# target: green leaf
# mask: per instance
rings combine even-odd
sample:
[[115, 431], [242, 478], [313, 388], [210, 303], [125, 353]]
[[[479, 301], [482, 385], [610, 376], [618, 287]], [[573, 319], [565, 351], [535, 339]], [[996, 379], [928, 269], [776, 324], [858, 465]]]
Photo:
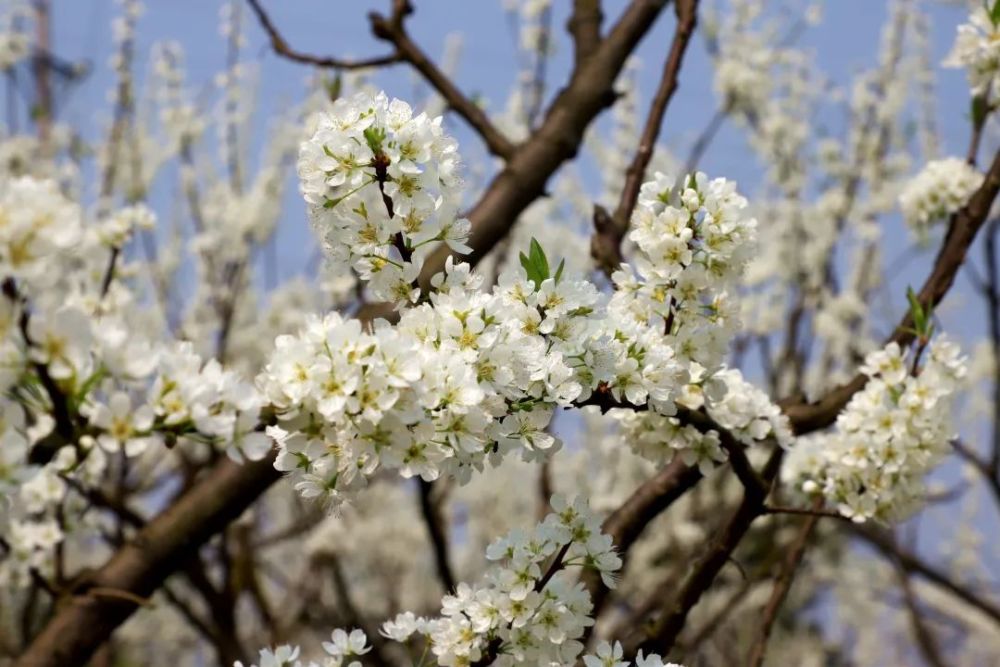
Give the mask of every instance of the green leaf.
[[382, 144], [386, 136], [386, 132], [384, 128], [380, 128], [375, 126], [370, 126], [362, 132], [368, 145], [375, 154], [378, 155], [382, 153]]
[[533, 268], [530, 259], [522, 251], [519, 254], [520, 263], [527, 275], [530, 280], [533, 272]]
[[554, 275], [554, 281], [558, 284], [562, 276], [565, 264], [565, 259], [561, 259], [559, 264]]
[[550, 274], [548, 261], [543, 249], [536, 239], [532, 237], [530, 248], [530, 256], [533, 262], [536, 266], [541, 274], [543, 280], [548, 278]]
[[521, 265], [524, 269], [528, 279], [534, 283], [536, 289], [540, 287], [542, 282], [550, 277], [550, 270], [548, 261], [543, 249], [536, 239], [532, 238], [528, 255], [525, 255], [522, 251], [519, 255]]
[[1000, 0], [994, 0], [992, 8], [988, 8], [990, 18], [995, 28], [1000, 24]]
[[334, 78], [326, 83], [326, 88], [329, 100], [331, 101], [335, 101], [340, 97], [342, 90], [342, 78], [339, 72], [334, 77]]
[[914, 323], [914, 331], [917, 336], [925, 339], [930, 337], [933, 331], [933, 305], [929, 305], [925, 308], [912, 288], [908, 286], [907, 297], [910, 307], [910, 313]]

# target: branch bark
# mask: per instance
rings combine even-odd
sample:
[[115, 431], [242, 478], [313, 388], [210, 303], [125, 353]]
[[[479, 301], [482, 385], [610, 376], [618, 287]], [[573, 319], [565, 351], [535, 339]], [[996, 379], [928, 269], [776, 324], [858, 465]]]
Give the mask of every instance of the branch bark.
[[[676, 596], [666, 604], [661, 615], [648, 631], [646, 639], [636, 648], [646, 654], [655, 653], [666, 656], [675, 643], [686, 622], [689, 612], [713, 583], [716, 577], [750, 528], [755, 519], [764, 513], [765, 494], [752, 487], [746, 487], [743, 499], [736, 511], [709, 546], [703, 556], [698, 560]], [[766, 464], [762, 474], [763, 479], [770, 484], [776, 476], [780, 467], [783, 451], [777, 447]]]
[[[918, 294], [918, 299], [924, 307], [935, 306], [942, 300], [951, 287], [978, 232], [988, 218], [990, 210], [1000, 190], [1000, 151], [994, 159], [982, 185], [973, 195], [966, 206], [952, 216], [947, 234], [937, 256], [932, 270]], [[796, 433], [803, 434], [829, 426], [854, 394], [863, 388], [867, 381], [867, 376], [859, 373], [851, 381], [832, 390], [815, 403], [782, 402], [781, 407], [789, 418]], [[912, 318], [908, 312], [887, 342], [896, 342], [902, 346], [908, 346], [914, 339]]]
[[[783, 567], [775, 581], [771, 595], [763, 611], [763, 619], [761, 623], [761, 628], [751, 649], [747, 664], [751, 667], [762, 667], [764, 660], [768, 641], [779, 611], [791, 588], [795, 574], [804, 556], [810, 536], [821, 515], [813, 514], [806, 517], [789, 551]], [[813, 508], [818, 510], [823, 501], [816, 501]]]
[[567, 30], [572, 37], [574, 44], [574, 62], [578, 65], [586, 59], [593, 51], [600, 41], [600, 30], [603, 17], [601, 6], [601, 0], [573, 0], [573, 11], [567, 23]]
[[407, 0], [396, 0], [393, 13], [389, 18], [375, 12], [368, 14], [373, 34], [378, 38], [393, 44], [399, 58], [414, 67], [446, 101], [450, 107], [480, 135], [493, 155], [505, 159], [510, 157], [516, 146], [496, 128], [482, 109], [460, 91], [457, 87], [430, 59], [409, 36], [405, 29], [404, 18], [414, 10]]
[[[473, 225], [469, 243], [474, 251], [463, 259], [472, 265], [477, 263], [504, 237], [527, 206], [545, 193], [546, 183], [562, 164], [576, 155], [583, 140], [584, 133], [596, 116], [615, 101], [614, 83], [626, 60], [649, 30], [667, 4], [667, 0], [633, 0], [612, 29], [595, 49], [592, 55], [575, 68], [568, 83], [559, 93], [548, 109], [540, 127], [529, 139], [516, 148], [501, 173], [494, 178], [468, 216]], [[433, 275], [443, 270], [450, 250], [442, 244], [427, 258], [420, 280], [422, 288], [427, 288]]]
[[442, 489], [431, 482], [420, 479], [418, 483], [421, 512], [428, 530], [428, 534], [433, 548], [436, 571], [446, 594], [450, 594], [456, 589], [456, 582], [449, 561], [449, 552], [446, 525], [440, 504], [441, 500], [438, 494]]
[[281, 474], [273, 468], [273, 456], [260, 461], [237, 464], [225, 459], [218, 464], [176, 502], [152, 520], [102, 567], [79, 583], [75, 591], [59, 605], [55, 614], [15, 663], [13, 667], [60, 667], [84, 664], [115, 629], [135, 611], [138, 605], [124, 596], [90, 595], [88, 591], [101, 589], [127, 592], [138, 598], [148, 597], [204, 543], [247, 509]]
[[277, 28], [258, 0], [246, 0], [255, 14], [261, 27], [267, 35], [273, 50], [276, 54], [292, 61], [324, 68], [347, 70], [381, 67], [396, 64], [402, 62], [402, 58], [399, 53], [392, 53], [387, 55], [355, 60], [313, 55], [292, 49]]
[[696, 25], [698, 0], [675, 0], [677, 22], [673, 39], [657, 91], [651, 105], [637, 151], [626, 172], [626, 181], [614, 214], [610, 216], [598, 205], [595, 209], [594, 219], [596, 232], [592, 238], [591, 254], [605, 272], [610, 275], [622, 262], [620, 245], [627, 231], [647, 167], [651, 159], [667, 107], [678, 87], [678, 79], [684, 56]]

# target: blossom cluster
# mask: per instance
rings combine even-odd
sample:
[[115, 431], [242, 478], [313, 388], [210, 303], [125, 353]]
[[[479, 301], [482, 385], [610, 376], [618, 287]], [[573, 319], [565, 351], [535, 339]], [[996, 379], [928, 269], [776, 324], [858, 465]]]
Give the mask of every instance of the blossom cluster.
[[468, 665], [487, 658], [503, 657], [502, 664], [572, 664], [584, 647], [578, 639], [593, 621], [589, 616], [592, 606], [588, 593], [581, 583], [574, 582], [565, 573], [567, 567], [580, 566], [598, 571], [607, 585], [614, 585], [614, 574], [621, 566], [621, 561], [613, 550], [610, 536], [600, 533], [600, 521], [583, 500], [570, 501], [555, 495], [552, 499], [553, 512], [531, 531], [515, 530], [491, 544], [486, 557], [497, 563], [478, 585], [460, 584], [454, 594], [443, 597], [440, 617], [427, 619], [404, 613], [383, 625], [383, 634], [396, 641], [405, 641], [415, 634], [425, 636], [440, 665]]
[[[696, 384], [688, 385], [685, 393], [677, 402], [687, 408], [696, 409], [707, 406], [706, 413], [721, 427], [726, 429], [741, 443], [749, 446], [772, 437], [781, 447], [789, 447], [794, 439], [787, 418], [763, 390], [746, 381], [739, 370], [728, 368], [716, 374], [715, 381], [723, 383], [721, 398], [707, 401]], [[728, 453], [722, 448], [719, 434], [713, 430], [702, 432], [693, 425], [682, 423], [679, 418], [650, 411], [644, 412], [619, 411], [617, 415], [621, 424], [623, 440], [639, 455], [660, 465], [668, 463], [678, 454], [686, 465], [697, 465], [706, 474], [717, 464], [728, 460]]]
[[[259, 653], [259, 664], [250, 665], [250, 667], [342, 667], [348, 659], [347, 667], [360, 667], [361, 663], [356, 660], [349, 660], [367, 654], [372, 649], [367, 644], [367, 637], [362, 630], [356, 629], [348, 633], [340, 629], [332, 631], [331, 640], [322, 644], [326, 656], [321, 664], [314, 661], [304, 662], [298, 659], [302, 649], [296, 646], [284, 645], [271, 649], [262, 649]], [[233, 667], [243, 667], [242, 661], [236, 661]]]
[[969, 84], [973, 95], [989, 95], [1000, 79], [1000, 27], [994, 18], [997, 13], [994, 0], [986, 0], [974, 4], [968, 22], [958, 26], [956, 40], [950, 54], [944, 62], [945, 66], [966, 69]]
[[601, 299], [594, 286], [582, 281], [546, 279], [537, 291], [521, 272], [505, 275], [491, 294], [480, 290], [482, 278], [450, 263], [429, 302], [403, 312], [397, 327], [378, 321], [371, 332], [364, 331], [360, 322], [332, 313], [323, 318], [312, 317], [297, 335], [278, 337], [274, 354], [256, 381], [261, 392], [274, 408], [279, 422], [267, 430], [279, 446], [278, 468], [295, 472], [302, 493], [340, 501], [345, 493], [360, 486], [382, 466], [431, 481], [442, 474], [465, 479], [491, 456], [495, 460], [518, 448], [527, 459], [541, 456], [558, 445], [546, 429], [556, 405], [566, 406], [589, 395], [592, 381], [583, 382], [586, 336]]
[[617, 289], [614, 299], [622, 302], [620, 308], [641, 323], [658, 322], [680, 356], [696, 363], [712, 374], [718, 367], [738, 324], [737, 309], [728, 292], [752, 255], [756, 241], [756, 220], [745, 215], [747, 200], [737, 193], [735, 183], [720, 178], [711, 180], [702, 172], [676, 179], [657, 172], [653, 181], [642, 184], [629, 238], [637, 247], [634, 262], [638, 279], [626, 265], [613, 276]]
[[982, 184], [984, 175], [960, 158], [948, 158], [930, 162], [906, 184], [899, 196], [899, 202], [905, 221], [916, 232], [922, 236], [930, 225], [943, 220], [967, 204], [970, 197]]
[[38, 287], [48, 287], [59, 272], [53, 270], [53, 264], [79, 241], [82, 233], [80, 208], [61, 194], [55, 181], [21, 177], [0, 184], [0, 272], [3, 276]]
[[470, 223], [458, 215], [461, 191], [457, 142], [442, 131], [441, 117], [415, 116], [410, 106], [397, 98], [390, 101], [383, 92], [374, 96], [361, 92], [351, 98], [337, 100], [329, 113], [320, 116], [314, 134], [302, 144], [297, 165], [303, 193], [315, 228], [320, 232], [333, 262], [350, 264], [368, 284], [374, 298], [400, 303], [416, 301], [419, 291], [413, 286], [425, 258], [436, 242], [447, 242], [455, 251], [469, 251], [464, 244]]
[[[549, 263], [544, 251], [535, 240], [519, 266], [506, 266], [491, 292], [482, 289], [482, 277], [449, 259], [444, 273], [431, 279], [432, 290], [421, 303], [402, 309], [396, 328], [378, 321], [370, 332], [336, 314], [311, 319], [297, 335], [279, 338], [273, 355], [256, 384], [275, 410], [278, 423], [267, 429], [279, 447], [278, 468], [295, 473], [300, 492], [338, 502], [383, 467], [432, 480], [443, 474], [461, 480], [516, 449], [528, 460], [545, 456], [557, 443], [546, 431], [554, 408], [587, 405], [648, 409], [655, 415], [672, 417], [679, 395], [697, 410], [708, 402], [726, 396], [725, 376], [715, 377], [737, 321], [728, 292], [752, 251], [757, 222], [742, 215], [747, 201], [736, 193], [734, 184], [699, 173], [676, 182], [661, 174], [641, 189], [631, 237], [638, 247], [635, 272], [626, 265], [613, 276], [618, 289], [610, 298], [591, 283]], [[439, 193], [435, 201], [457, 201], [459, 180], [454, 142], [439, 133], [438, 124], [383, 96], [359, 96], [336, 103], [300, 151], [301, 188], [318, 224], [327, 230], [331, 260], [344, 261], [346, 252], [375, 293], [404, 304], [415, 298], [416, 258], [431, 241], [448, 240], [428, 221], [431, 189]], [[747, 423], [764, 414], [756, 398], [742, 401]], [[389, 294], [382, 274], [371, 270], [373, 257], [399, 289]], [[402, 215], [416, 216], [414, 225], [401, 222]], [[417, 190], [400, 189], [403, 182], [416, 184]], [[695, 454], [698, 461], [712, 460], [712, 455]]]
[[[522, 665], [574, 665], [585, 647], [579, 640], [587, 627], [593, 625], [591, 600], [583, 584], [570, 575], [569, 568], [585, 568], [598, 572], [607, 586], [614, 587], [622, 562], [613, 550], [611, 537], [601, 532], [600, 521], [584, 500], [552, 496], [552, 512], [531, 530], [515, 529], [490, 544], [485, 554], [494, 564], [477, 585], [459, 584], [453, 593], [443, 596], [440, 617], [426, 618], [406, 611], [383, 623], [380, 633], [389, 641], [407, 644], [421, 638], [439, 666], [460, 667], [473, 664]], [[299, 661], [300, 649], [289, 645], [260, 651], [260, 667], [341, 667], [347, 658], [358, 658], [370, 651], [364, 632], [337, 629], [322, 648], [330, 656], [320, 663]], [[623, 660], [623, 646], [601, 641], [595, 653], [581, 656], [586, 667], [628, 667], [631, 663]], [[644, 656], [640, 651], [635, 661], [636, 667], [679, 667], [665, 662], [657, 655]]]
[[966, 373], [965, 361], [956, 345], [944, 337], [939, 337], [928, 345], [926, 361], [919, 368], [908, 359], [909, 353], [893, 343], [868, 355], [862, 369], [869, 379], [863, 390], [855, 394], [839, 417], [832, 432], [800, 438], [791, 452], [782, 473], [783, 479], [808, 495], [822, 496], [844, 516], [860, 522], [870, 519], [889, 521], [902, 518], [923, 501], [923, 477], [950, 451], [949, 440], [954, 437], [950, 418], [952, 397]]

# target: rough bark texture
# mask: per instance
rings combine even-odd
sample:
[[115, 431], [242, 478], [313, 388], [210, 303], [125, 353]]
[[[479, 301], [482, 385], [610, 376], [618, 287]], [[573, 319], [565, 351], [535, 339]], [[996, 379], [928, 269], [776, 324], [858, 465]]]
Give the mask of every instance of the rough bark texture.
[[58, 603], [56, 613], [15, 663], [15, 667], [65, 667], [84, 664], [113, 631], [137, 609], [139, 600], [151, 595], [207, 541], [246, 510], [281, 474], [273, 468], [274, 459], [269, 457], [261, 461], [241, 465], [225, 460], [214, 467], [201, 480], [176, 502], [152, 520], [115, 554], [107, 564], [83, 580]]

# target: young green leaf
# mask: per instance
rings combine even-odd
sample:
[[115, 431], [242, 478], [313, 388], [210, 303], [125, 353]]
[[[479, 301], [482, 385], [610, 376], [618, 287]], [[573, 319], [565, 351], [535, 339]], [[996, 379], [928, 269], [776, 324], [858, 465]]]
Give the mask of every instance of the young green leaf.
[[555, 283], [559, 284], [564, 269], [565, 263], [565, 258], [561, 259], [559, 264], [554, 275], [554, 279]]
[[548, 261], [543, 249], [536, 239], [532, 238], [530, 246], [530, 256], [532, 260], [539, 272], [543, 281], [550, 276]]
[[908, 287], [907, 293], [907, 297], [910, 307], [910, 313], [914, 323], [914, 333], [919, 337], [925, 339], [930, 338], [933, 332], [933, 304], [928, 304], [926, 308], [921, 304], [917, 295], [911, 287]]
[[531, 242], [528, 256], [522, 252], [519, 254], [520, 262], [526, 273], [528, 280], [534, 283], [536, 289], [541, 286], [542, 282], [550, 277], [550, 270], [547, 258], [540, 244], [533, 238]]

